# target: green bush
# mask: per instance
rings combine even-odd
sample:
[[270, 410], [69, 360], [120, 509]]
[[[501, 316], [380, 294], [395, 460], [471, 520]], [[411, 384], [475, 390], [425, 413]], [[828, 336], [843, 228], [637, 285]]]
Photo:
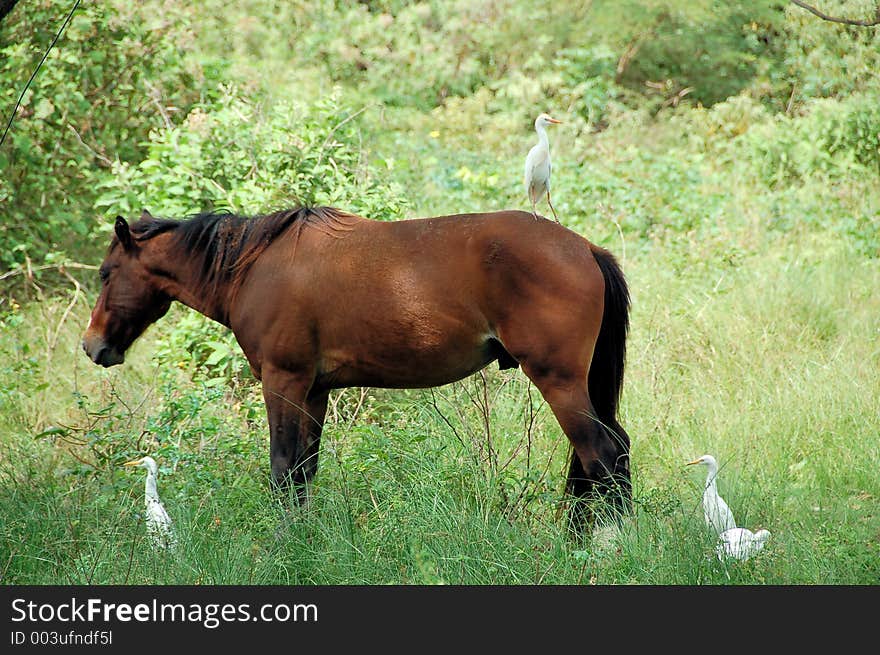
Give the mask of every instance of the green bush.
[[[379, 220], [397, 217], [405, 203], [401, 192], [371, 169], [360, 146], [355, 114], [340, 107], [332, 96], [310, 105], [283, 103], [265, 111], [230, 87], [216, 102], [198, 105], [180, 125], [151, 131], [145, 158], [138, 163], [119, 162], [99, 186], [103, 192], [94, 204], [100, 211], [131, 215], [145, 207], [157, 215], [178, 217], [207, 210], [226, 209], [239, 213], [253, 214], [288, 207], [294, 204], [325, 204], [338, 206]], [[98, 231], [111, 227], [108, 221]]]
[[185, 370], [195, 380], [203, 383], [208, 387], [228, 386], [231, 382], [250, 378], [248, 364], [230, 331], [221, 325], [194, 311], [185, 311], [182, 317], [175, 321], [168, 335], [157, 344], [153, 359], [159, 367], [170, 367]]
[[811, 175], [820, 174], [835, 179], [851, 176], [873, 175], [880, 172], [880, 95], [865, 95], [859, 94], [842, 101], [831, 99], [816, 99], [808, 105], [805, 115], [796, 117], [778, 116], [743, 135], [743, 156], [750, 161], [761, 180], [769, 184], [789, 183], [808, 179]]
[[647, 92], [646, 83], [660, 85], [658, 102], [666, 100], [666, 94], [689, 88], [689, 100], [709, 106], [738, 93], [749, 85], [765, 65], [777, 66], [782, 55], [779, 42], [774, 37], [782, 22], [783, 13], [771, 4], [740, 1], [735, 2], [653, 3], [647, 8], [643, 3], [629, 4], [632, 15], [641, 16], [627, 29], [632, 35], [628, 46], [633, 53], [627, 66], [619, 72], [620, 83], [638, 91]]
[[[82, 246], [92, 224], [91, 208], [95, 197], [95, 185], [116, 162], [138, 161], [143, 153], [141, 143], [150, 129], [177, 122], [194, 102], [209, 96], [222, 65], [215, 59], [188, 56], [195, 44], [189, 24], [193, 11], [185, 6], [153, 1], [139, 4], [119, 1], [82, 4], [28, 90], [0, 154], [0, 265], [6, 267], [61, 251], [73, 254]], [[0, 102], [6, 118], [70, 6], [66, 2], [21, 3], [3, 22], [0, 37]]]
[[[825, 97], [840, 97], [867, 90], [880, 91], [880, 81], [876, 73], [880, 65], [880, 29], [850, 27], [821, 20], [804, 10], [789, 4], [786, 10], [784, 56], [782, 64], [774, 74], [779, 78], [784, 77], [785, 102], [793, 95], [795, 99]], [[855, 18], [870, 17], [877, 7], [875, 0], [839, 0], [835, 3], [826, 5], [830, 14]]]

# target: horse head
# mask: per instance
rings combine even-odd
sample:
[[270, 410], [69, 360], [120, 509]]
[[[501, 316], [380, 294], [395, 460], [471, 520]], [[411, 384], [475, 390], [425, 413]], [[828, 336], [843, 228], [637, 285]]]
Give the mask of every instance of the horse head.
[[[148, 326], [160, 318], [168, 311], [172, 299], [162, 289], [157, 278], [145, 262], [144, 248], [135, 238], [126, 220], [117, 216], [115, 226], [115, 233], [106, 256], [99, 270], [102, 286], [100, 294], [92, 311], [89, 324], [84, 334], [82, 344], [86, 353], [93, 362], [105, 367], [121, 364], [127, 349], [144, 331]], [[144, 211], [145, 218], [150, 216]]]

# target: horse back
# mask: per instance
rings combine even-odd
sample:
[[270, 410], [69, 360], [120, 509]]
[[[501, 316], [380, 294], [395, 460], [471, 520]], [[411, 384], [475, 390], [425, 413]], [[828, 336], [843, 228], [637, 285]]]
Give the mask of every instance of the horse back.
[[[242, 286], [233, 328], [256, 373], [268, 355], [267, 344], [276, 348], [273, 359], [284, 358], [286, 366], [305, 366], [312, 362], [341, 386], [431, 386], [464, 377], [497, 358], [504, 367], [514, 366], [519, 356], [497, 346], [525, 320], [560, 324], [538, 328], [568, 331], [568, 319], [601, 311], [602, 276], [593, 258], [589, 242], [563, 226], [526, 212], [506, 211], [384, 222], [361, 219], [351, 221], [343, 231], [307, 230], [277, 240], [256, 262]], [[435, 371], [416, 384], [408, 372], [422, 367]], [[406, 362], [405, 370], [394, 362]]]

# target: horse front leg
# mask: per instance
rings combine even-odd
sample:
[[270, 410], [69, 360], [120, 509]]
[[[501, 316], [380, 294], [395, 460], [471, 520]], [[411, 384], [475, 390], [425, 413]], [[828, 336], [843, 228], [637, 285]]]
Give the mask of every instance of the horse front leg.
[[301, 503], [308, 498], [308, 491], [318, 467], [319, 449], [328, 399], [328, 391], [318, 392], [313, 389], [307, 396], [300, 426], [299, 457], [294, 461], [292, 475], [297, 491], [298, 498]]
[[263, 377], [263, 394], [266, 405], [270, 430], [270, 458], [273, 480], [278, 488], [285, 491], [293, 484], [298, 499], [301, 503], [307, 499], [308, 487], [317, 469], [319, 447], [327, 401], [327, 392], [313, 389], [314, 375], [285, 372], [274, 372]]

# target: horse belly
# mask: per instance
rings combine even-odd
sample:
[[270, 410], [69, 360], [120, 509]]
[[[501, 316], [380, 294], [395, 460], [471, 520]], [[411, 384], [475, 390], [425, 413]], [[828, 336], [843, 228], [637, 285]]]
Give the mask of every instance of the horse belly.
[[411, 330], [404, 333], [387, 332], [380, 337], [373, 336], [352, 340], [350, 344], [327, 349], [322, 353], [321, 378], [324, 385], [331, 387], [364, 386], [391, 388], [424, 388], [451, 383], [475, 373], [496, 359], [498, 354], [490, 334], [467, 329], [447, 330], [433, 328], [429, 330]]

